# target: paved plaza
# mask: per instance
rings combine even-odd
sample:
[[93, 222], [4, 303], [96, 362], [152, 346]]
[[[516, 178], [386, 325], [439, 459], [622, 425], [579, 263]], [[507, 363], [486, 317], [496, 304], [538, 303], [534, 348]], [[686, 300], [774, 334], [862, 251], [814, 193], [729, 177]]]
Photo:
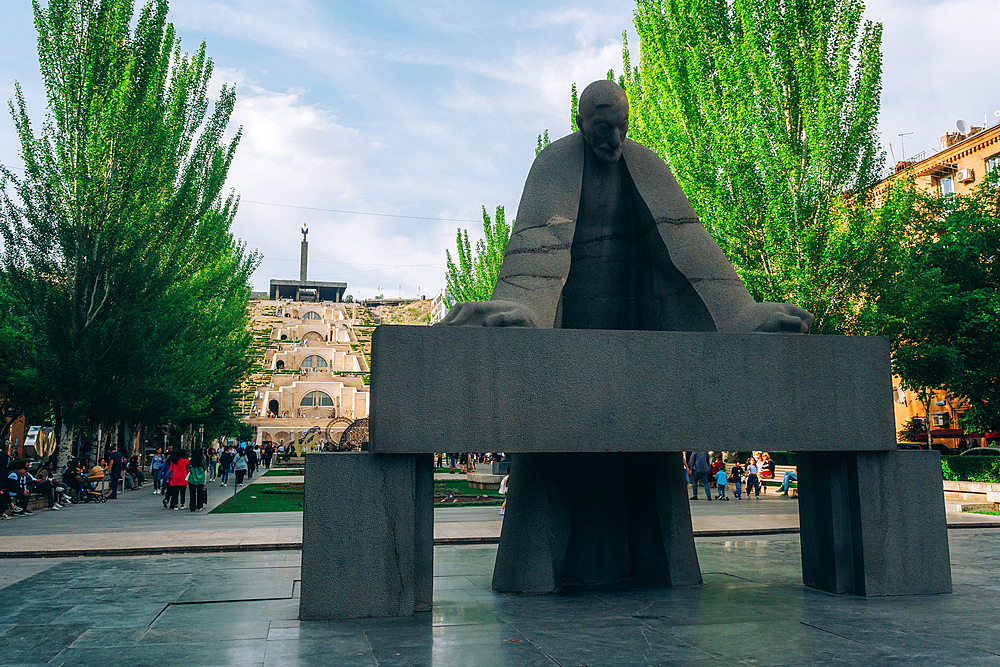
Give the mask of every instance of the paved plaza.
[[[119, 500], [100, 505], [79, 504], [58, 512], [41, 510], [30, 516], [0, 523], [0, 557], [49, 554], [79, 555], [84, 554], [122, 555], [215, 550], [223, 551], [301, 548], [303, 514], [296, 512], [237, 514], [208, 514], [209, 510], [233, 495], [232, 485], [221, 489], [217, 484], [209, 484], [209, 504], [204, 512], [162, 510], [161, 496], [153, 496], [149, 487], [120, 494]], [[723, 502], [691, 501], [693, 525], [697, 536], [744, 536], [758, 534], [793, 533], [798, 530], [798, 503], [793, 499], [780, 497], [773, 489], [758, 499]], [[497, 507], [438, 508], [435, 512], [435, 540], [439, 545], [474, 542], [496, 542], [503, 524]], [[1000, 517], [949, 511], [946, 516], [950, 526], [1000, 526]], [[289, 483], [303, 480], [295, 477], [256, 477], [252, 483]], [[243, 492], [255, 493], [252, 485]]]
[[[768, 493], [759, 500], [690, 502], [705, 585], [694, 589], [603, 588], [564, 595], [520, 596], [494, 594], [490, 587], [496, 545], [447, 544], [472, 539], [495, 540], [502, 524], [496, 508], [437, 508], [433, 612], [400, 619], [300, 622], [298, 618], [301, 513], [217, 514], [163, 511], [159, 498], [145, 488], [103, 505], [79, 505], [60, 512], [45, 511], [0, 524], [0, 606], [0, 665], [421, 665], [730, 665], [873, 664], [1000, 665], [1000, 517], [949, 513], [954, 595], [889, 598], [836, 597], [801, 585], [797, 501]], [[10, 554], [75, 548], [89, 557], [31, 559]], [[211, 507], [231, 495], [232, 489], [210, 489]], [[185, 553], [156, 553], [168, 547]]]
[[700, 588], [675, 590], [606, 588], [566, 595], [516, 596], [493, 594], [489, 586], [496, 546], [436, 546], [434, 611], [407, 618], [298, 622], [299, 553], [294, 551], [142, 557], [4, 560], [0, 596], [0, 665], [130, 666], [135, 665], [514, 665], [521, 666], [678, 665], [709, 666], [720, 665], [1000, 665], [1000, 567], [1000, 530], [951, 530], [950, 535], [955, 594], [881, 599], [831, 595], [801, 586], [798, 541], [793, 535], [748, 539], [700, 538], [696, 541], [706, 584]]

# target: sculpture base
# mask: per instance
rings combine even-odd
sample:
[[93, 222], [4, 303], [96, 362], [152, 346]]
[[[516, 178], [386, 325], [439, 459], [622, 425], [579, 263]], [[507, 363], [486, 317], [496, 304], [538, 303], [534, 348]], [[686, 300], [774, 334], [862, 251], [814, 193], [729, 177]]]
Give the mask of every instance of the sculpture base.
[[430, 455], [380, 455], [363, 453], [311, 453], [306, 455], [300, 618], [304, 620], [406, 616], [418, 611], [429, 611], [432, 603], [433, 573], [433, 475]]
[[580, 453], [572, 454], [513, 454], [508, 487], [507, 503], [493, 577], [493, 590], [502, 593], [548, 593], [570, 586], [628, 583], [662, 586], [692, 586], [703, 582], [696, 555], [681, 454], [675, 453]]
[[872, 596], [951, 593], [952, 585], [940, 455], [936, 452], [912, 451], [883, 452], [800, 452], [795, 455], [798, 469], [800, 533], [804, 585], [834, 593], [851, 593]]

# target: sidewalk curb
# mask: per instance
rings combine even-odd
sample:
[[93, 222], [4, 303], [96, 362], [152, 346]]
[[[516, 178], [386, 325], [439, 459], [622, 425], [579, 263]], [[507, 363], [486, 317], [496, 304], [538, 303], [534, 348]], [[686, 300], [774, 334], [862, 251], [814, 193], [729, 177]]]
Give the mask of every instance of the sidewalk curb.
[[[7, 559], [93, 557], [121, 557], [178, 554], [255, 552], [293, 550], [301, 550], [302, 546], [301, 541], [266, 544], [206, 545], [95, 549], [74, 549], [18, 551], [0, 551], [0, 560]], [[750, 537], [770, 535], [794, 535], [800, 532], [798, 527], [783, 527], [785, 528], [726, 530], [704, 530], [694, 531], [694, 538], [729, 537]], [[498, 537], [471, 536], [467, 537], [434, 538], [434, 546], [487, 545], [500, 543]], [[948, 523], [948, 530], [975, 529], [1000, 529], [1000, 522]]]

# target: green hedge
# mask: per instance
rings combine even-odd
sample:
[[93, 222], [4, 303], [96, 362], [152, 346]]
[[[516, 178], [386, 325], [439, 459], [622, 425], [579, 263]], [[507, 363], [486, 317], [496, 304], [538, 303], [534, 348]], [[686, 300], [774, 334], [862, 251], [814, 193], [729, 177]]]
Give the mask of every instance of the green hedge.
[[1000, 483], [1000, 457], [988, 456], [956, 456], [942, 456], [942, 470], [944, 479], [954, 481], [967, 481], [989, 483]]

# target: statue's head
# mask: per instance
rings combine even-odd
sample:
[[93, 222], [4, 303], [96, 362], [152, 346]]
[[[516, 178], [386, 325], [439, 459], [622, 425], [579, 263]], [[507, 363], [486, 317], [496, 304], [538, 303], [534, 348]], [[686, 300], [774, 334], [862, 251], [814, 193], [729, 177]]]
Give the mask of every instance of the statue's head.
[[576, 124], [600, 161], [611, 164], [617, 162], [620, 158], [623, 144], [628, 130], [628, 101], [625, 91], [615, 82], [607, 80], [600, 80], [592, 83], [585, 88], [579, 99]]

